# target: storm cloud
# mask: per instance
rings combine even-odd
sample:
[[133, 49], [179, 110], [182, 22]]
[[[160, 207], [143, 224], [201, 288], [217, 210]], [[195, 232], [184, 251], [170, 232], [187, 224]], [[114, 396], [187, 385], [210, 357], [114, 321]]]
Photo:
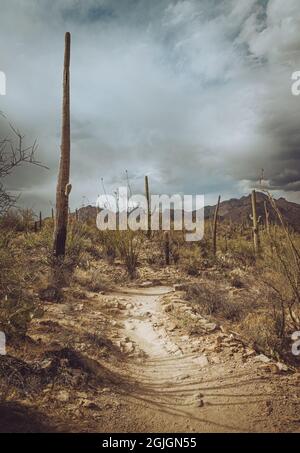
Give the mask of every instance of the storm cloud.
[[[164, 193], [204, 193], [209, 204], [221, 193], [224, 198], [246, 194], [255, 185], [263, 167], [268, 188], [292, 200], [299, 201], [300, 185], [299, 149], [300, 145], [300, 97], [291, 96], [292, 73], [300, 69], [300, 6], [298, 0], [186, 0], [182, 1], [162, 0], [63, 0], [1, 0], [0, 23], [0, 69], [7, 75], [7, 95], [0, 97], [0, 109], [24, 133], [29, 144], [37, 137], [39, 145], [39, 157], [50, 169], [21, 168], [6, 182], [11, 189], [22, 192], [22, 203], [47, 213], [54, 200], [60, 141], [61, 89], [64, 33], [69, 30], [72, 34], [71, 86], [72, 122], [72, 208], [88, 201], [94, 203], [102, 189], [100, 180], [103, 176], [107, 192], [124, 183], [127, 168], [133, 190], [142, 190], [144, 174], [148, 174], [153, 191]], [[0, 120], [1, 137], [7, 125]]]

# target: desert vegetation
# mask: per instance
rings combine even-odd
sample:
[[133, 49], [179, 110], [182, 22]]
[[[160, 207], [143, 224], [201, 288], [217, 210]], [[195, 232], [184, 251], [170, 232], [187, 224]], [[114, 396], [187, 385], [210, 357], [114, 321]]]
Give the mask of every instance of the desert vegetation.
[[[289, 352], [291, 333], [300, 328], [299, 247], [300, 241], [299, 234], [293, 231], [284, 221], [273, 199], [266, 195], [266, 199], [279, 218], [277, 223], [259, 226], [260, 251], [257, 255], [257, 240], [251, 228], [220, 220], [216, 237], [216, 217], [206, 220], [206, 234], [202, 241], [194, 243], [185, 242], [181, 232], [152, 231], [149, 239], [149, 232], [117, 231], [98, 231], [94, 217], [84, 221], [77, 220], [75, 213], [69, 214], [69, 229], [67, 237], [65, 259], [58, 265], [53, 254], [53, 238], [54, 222], [50, 212], [48, 218], [43, 219], [41, 228], [35, 229], [37, 215], [29, 210], [11, 208], [1, 215], [1, 241], [0, 246], [1, 268], [1, 326], [9, 325], [10, 334], [24, 337], [28, 324], [41, 309], [42, 301], [52, 297], [62, 300], [62, 288], [71, 288], [74, 284], [79, 285], [81, 290], [97, 292], [111, 289], [120, 281], [124, 283], [138, 283], [149, 275], [151, 280], [175, 284], [181, 282], [187, 283], [186, 295], [195, 309], [208, 317], [229, 323], [261, 350], [268, 354], [291, 359]], [[99, 263], [103, 263], [106, 271], [99, 271]]]
[[[9, 126], [16, 141], [5, 139], [0, 144], [0, 330], [5, 333], [7, 352], [0, 357], [0, 394], [1, 404], [19, 399], [25, 404], [33, 404], [39, 394], [39, 407], [55, 416], [62, 429], [77, 429], [80, 418], [85, 414], [88, 429], [98, 429], [96, 413], [101, 410], [90, 395], [112, 408], [108, 418], [113, 419], [120, 407], [114, 396], [102, 397], [119, 386], [125, 396], [135, 388], [137, 397], [153, 396], [142, 380], [137, 384], [138, 368], [128, 377], [124, 371], [127, 357], [133, 355], [140, 365], [147, 356], [162, 354], [164, 360], [174, 359], [173, 354], [182, 354], [188, 369], [195, 363], [201, 368], [209, 363], [207, 355], [190, 358], [182, 352], [187, 343], [189, 352], [219, 353], [230, 347], [226, 365], [231, 373], [230, 360], [238, 353], [239, 367], [256, 355], [269, 364], [269, 371], [297, 371], [299, 363], [291, 351], [291, 335], [300, 328], [300, 233], [294, 218], [286, 216], [288, 202], [274, 199], [270, 193], [255, 189], [243, 200], [221, 201], [221, 194], [215, 206], [205, 208], [205, 236], [198, 242], [186, 242], [184, 231], [176, 231], [171, 223], [171, 231], [151, 230], [150, 188], [155, 193], [150, 177], [145, 176], [146, 212], [149, 227], [144, 231], [100, 231], [96, 224], [96, 217], [101, 208], [86, 206], [71, 211], [69, 207], [71, 150], [70, 143], [70, 33], [65, 38], [61, 153], [56, 196], [56, 210], [49, 210], [48, 216], [20, 206], [17, 198], [6, 190], [3, 180], [21, 164], [43, 166], [35, 157], [36, 144], [24, 148], [24, 138], [13, 126]], [[195, 400], [198, 409], [204, 407], [203, 394], [198, 392]], [[164, 379], [169, 383], [174, 373], [173, 364], [168, 368]], [[182, 343], [180, 349], [172, 336], [178, 330]], [[214, 355], [210, 363], [217, 365], [222, 360]], [[294, 212], [300, 212], [300, 207], [293, 204]], [[164, 332], [155, 333], [163, 325]], [[189, 375], [175, 379], [191, 379]], [[171, 356], [163, 356], [165, 349]], [[88, 411], [93, 411], [92, 422]]]

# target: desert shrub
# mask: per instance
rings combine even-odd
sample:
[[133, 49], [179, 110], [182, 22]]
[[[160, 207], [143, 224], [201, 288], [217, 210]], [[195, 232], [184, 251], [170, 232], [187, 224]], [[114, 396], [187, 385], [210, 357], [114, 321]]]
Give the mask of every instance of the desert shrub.
[[277, 302], [278, 311], [284, 313], [285, 321], [285, 327], [291, 326], [296, 330], [300, 330], [300, 250], [299, 237], [293, 233], [289, 231], [285, 224], [284, 220], [274, 200], [270, 197], [271, 204], [281, 224], [281, 228], [275, 227], [271, 227], [264, 243], [263, 252], [263, 261], [261, 264], [261, 272], [263, 280], [272, 291]]
[[255, 255], [252, 240], [248, 240], [241, 236], [236, 236], [235, 238], [229, 239], [226, 242], [227, 245], [225, 247], [220, 239], [221, 249], [225, 254], [228, 250], [233, 257], [236, 263], [238, 263], [243, 266], [251, 266], [255, 264]]
[[12, 247], [12, 243], [14, 236], [14, 232], [2, 232], [0, 240], [0, 264], [1, 268], [0, 279], [0, 329], [9, 337], [25, 337], [28, 326], [33, 317], [41, 314], [40, 308], [32, 296], [29, 295], [26, 289], [32, 278], [23, 264], [16, 256]]
[[74, 272], [73, 281], [83, 287], [89, 291], [94, 292], [107, 291], [111, 290], [112, 286], [107, 277], [104, 276], [102, 272], [98, 269], [92, 269], [85, 271], [79, 269]]
[[101, 242], [104, 256], [110, 264], [114, 264], [113, 263], [117, 255], [118, 233], [117, 231], [103, 231], [102, 230], [101, 235], [99, 235]]
[[2, 230], [15, 231], [21, 231], [22, 229], [22, 217], [20, 213], [17, 209], [12, 208], [5, 212], [0, 218], [0, 227]]
[[28, 232], [33, 230], [36, 217], [36, 215], [32, 209], [28, 208], [23, 208], [25, 209], [20, 209], [19, 211], [21, 218], [21, 223], [19, 226], [18, 231], [23, 231]]
[[124, 263], [128, 273], [130, 279], [136, 278], [138, 259], [141, 248], [142, 240], [141, 234], [136, 232], [130, 231], [117, 231], [118, 235], [116, 237], [116, 246], [119, 254]]
[[71, 267], [75, 267], [75, 266], [79, 265], [82, 254], [86, 248], [91, 246], [91, 240], [89, 236], [89, 231], [83, 223], [78, 222], [74, 222], [69, 225], [68, 231], [65, 262]]
[[239, 289], [244, 288], [245, 285], [242, 279], [237, 275], [233, 275], [235, 274], [231, 275], [230, 276], [230, 284], [235, 288]]
[[220, 316], [226, 319], [233, 321], [237, 321], [241, 319], [243, 315], [243, 306], [240, 301], [235, 301], [229, 300], [225, 294], [221, 292], [217, 293], [214, 288], [206, 284], [195, 284], [193, 285], [189, 285], [187, 291], [187, 296], [189, 300], [193, 303], [195, 309], [200, 313], [204, 315], [215, 316]]
[[29, 324], [33, 318], [42, 316], [43, 311], [41, 306], [35, 302], [34, 298], [21, 289], [15, 289], [3, 298], [0, 300], [0, 329], [5, 333], [8, 338], [25, 337]]
[[22, 236], [22, 244], [19, 246], [26, 250], [34, 250], [38, 248], [40, 249], [44, 249], [45, 254], [52, 254], [53, 234], [53, 223], [50, 221], [44, 221], [43, 228], [36, 233], [28, 234]]
[[251, 341], [256, 348], [268, 354], [278, 357], [282, 351], [284, 342], [284, 339], [281, 334], [282, 326], [282, 319], [280, 313], [276, 312], [272, 317], [267, 313], [249, 313], [241, 323], [240, 330], [247, 339]]
[[188, 244], [180, 249], [180, 266], [183, 270], [185, 272], [189, 275], [194, 276], [198, 275], [201, 268], [203, 268], [203, 260], [201, 256], [198, 244], [196, 245]]
[[150, 251], [150, 254], [148, 251], [146, 258], [146, 262], [151, 266], [156, 266], [160, 265], [161, 266], [164, 262], [164, 258], [160, 250], [153, 247]]
[[199, 270], [197, 266], [194, 261], [190, 261], [184, 265], [183, 268], [186, 273], [191, 276], [195, 276], [199, 275]]
[[236, 268], [229, 272], [228, 276], [231, 287], [232, 286], [239, 289], [244, 288], [245, 286], [244, 279], [243, 281], [241, 270], [238, 268]]
[[19, 286], [21, 276], [19, 272], [20, 270], [16, 264], [16, 260], [12, 251], [11, 247], [11, 243], [13, 239], [13, 232], [3, 231], [0, 237], [0, 265], [1, 269], [0, 276], [0, 297], [4, 297], [10, 291]]

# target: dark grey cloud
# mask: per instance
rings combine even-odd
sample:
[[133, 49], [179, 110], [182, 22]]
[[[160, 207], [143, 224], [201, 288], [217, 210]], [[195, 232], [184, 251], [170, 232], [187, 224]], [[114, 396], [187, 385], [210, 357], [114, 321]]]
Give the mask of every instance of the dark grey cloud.
[[[72, 207], [81, 204], [83, 197], [93, 202], [101, 190], [100, 180], [103, 176], [108, 191], [125, 181], [125, 169], [128, 169], [132, 184], [136, 190], [142, 190], [144, 174], [149, 174], [153, 190], [163, 192], [205, 193], [210, 204], [220, 192], [224, 197], [243, 195], [255, 184], [261, 168], [265, 169], [267, 184], [279, 194], [295, 200], [299, 197], [300, 98], [291, 96], [291, 73], [300, 69], [300, 6], [298, 0], [223, 0], [121, 0], [52, 0], [1, 0], [0, 33], [0, 70], [7, 72], [7, 96], [0, 98], [0, 108], [27, 136], [28, 141], [38, 138], [40, 157], [51, 170], [25, 169], [9, 180], [11, 187], [23, 192], [22, 202], [48, 210], [49, 201], [54, 201], [60, 139], [61, 80], [64, 34], [67, 30], [72, 32], [72, 166], [71, 170], [73, 187], [71, 198]], [[0, 135], [4, 126], [0, 124]]]

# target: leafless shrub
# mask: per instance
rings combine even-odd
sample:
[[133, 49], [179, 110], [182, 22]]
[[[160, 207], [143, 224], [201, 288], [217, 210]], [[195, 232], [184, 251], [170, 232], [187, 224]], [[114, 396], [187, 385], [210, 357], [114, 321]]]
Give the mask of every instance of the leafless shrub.
[[214, 316], [221, 316], [229, 320], [236, 321], [240, 320], [243, 314], [244, 309], [242, 304], [237, 301], [229, 300], [225, 294], [220, 292], [219, 293], [212, 287], [206, 284], [195, 284], [188, 286], [187, 295], [188, 299], [192, 301], [194, 308], [198, 310], [201, 314], [205, 315]]
[[[24, 145], [24, 135], [10, 123], [8, 124], [10, 135], [0, 140], [0, 215], [6, 212], [17, 203], [18, 196], [12, 194], [7, 191], [3, 184], [2, 180], [12, 174], [15, 169], [23, 164], [29, 164], [44, 168], [47, 168], [35, 158], [37, 147], [37, 143], [35, 142], [30, 146]], [[5, 118], [3, 114], [0, 115]]]
[[118, 231], [117, 240], [117, 249], [125, 265], [130, 278], [133, 279], [136, 277], [138, 259], [142, 243], [140, 234], [132, 231]]
[[112, 287], [111, 283], [109, 282], [107, 277], [105, 277], [99, 269], [92, 269], [85, 271], [78, 269], [74, 272], [73, 281], [83, 287], [89, 291], [94, 292], [110, 291]]
[[242, 322], [240, 328], [244, 336], [253, 344], [255, 348], [269, 355], [279, 358], [283, 349], [284, 341], [282, 334], [282, 313], [276, 309], [271, 317], [269, 313], [249, 313]]
[[29, 324], [33, 318], [42, 316], [43, 312], [42, 308], [36, 302], [33, 297], [29, 296], [26, 292], [21, 289], [14, 289], [0, 301], [0, 330], [4, 331], [8, 338], [25, 337]]
[[279, 220], [281, 227], [281, 233], [279, 238], [278, 231], [275, 236], [273, 228], [269, 228], [268, 233], [268, 238], [265, 245], [263, 266], [264, 268], [264, 281], [272, 290], [277, 301], [281, 312], [283, 312], [287, 321], [297, 330], [300, 328], [300, 249], [296, 242], [297, 240], [289, 230], [275, 201], [269, 193], [270, 203]]

